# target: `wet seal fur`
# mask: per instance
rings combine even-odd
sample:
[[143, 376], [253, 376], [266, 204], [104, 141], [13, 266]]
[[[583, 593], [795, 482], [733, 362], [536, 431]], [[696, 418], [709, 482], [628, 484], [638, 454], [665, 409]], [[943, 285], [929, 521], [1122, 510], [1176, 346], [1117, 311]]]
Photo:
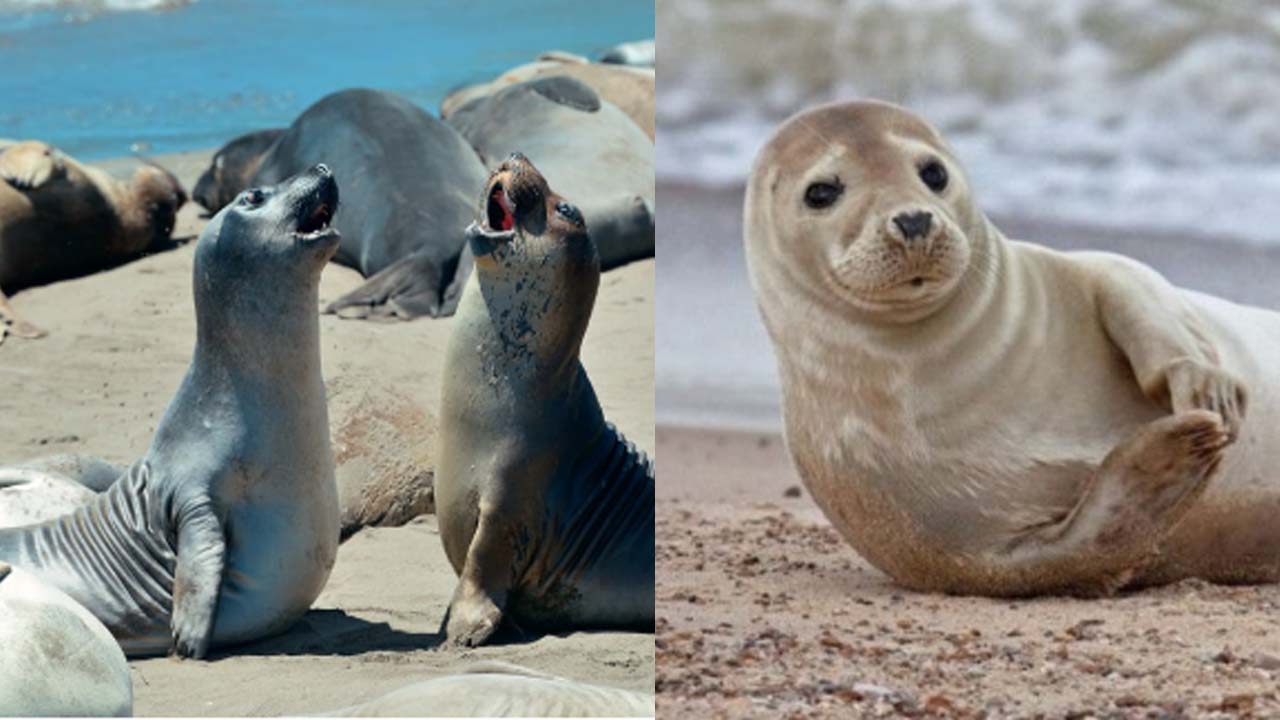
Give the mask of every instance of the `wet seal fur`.
[[463, 231], [470, 220], [474, 195], [484, 183], [486, 170], [474, 150], [455, 129], [395, 93], [357, 88], [331, 93], [309, 107], [285, 131], [261, 131], [237, 138], [220, 150], [197, 184], [198, 195], [210, 210], [250, 185], [271, 185], [321, 162], [331, 167], [344, 192], [344, 204], [334, 223], [344, 238], [334, 261], [359, 271], [368, 281], [328, 305], [324, 310], [346, 318], [407, 319], [452, 315], [467, 273], [457, 271], [466, 239]]
[[64, 593], [44, 583], [31, 574], [0, 561], [0, 712], [7, 716], [23, 717], [80, 716], [132, 716], [133, 699], [131, 674], [123, 651], [108, 631], [94, 616]]
[[130, 656], [173, 652], [202, 658], [210, 648], [249, 641], [283, 631], [308, 609], [327, 581], [338, 547], [338, 507], [319, 349], [319, 322], [315, 308], [321, 271], [338, 246], [339, 236], [329, 225], [338, 201], [336, 184], [327, 168], [319, 166], [278, 186], [248, 191], [209, 222], [196, 246], [193, 273], [198, 336], [191, 366], [162, 419], [148, 453], [102, 493], [71, 514], [39, 525], [0, 530], [0, 557], [66, 593], [102, 620]]
[[929, 591], [1007, 596], [1059, 593], [1093, 595], [1193, 576], [1221, 583], [1280, 580], [1280, 533], [1273, 510], [1280, 498], [1280, 373], [1280, 314], [1173, 287], [1152, 269], [1127, 258], [1100, 252], [1065, 253], [1006, 239], [978, 209], [962, 167], [935, 129], [901, 108], [875, 101], [827, 105], [798, 114], [778, 129], [756, 159], [745, 203], [745, 244], [759, 308], [772, 339], [782, 380], [787, 444], [800, 475], [829, 520], [862, 555], [905, 587]]
[[477, 268], [466, 286], [448, 348], [440, 417], [441, 449], [434, 489], [440, 533], [446, 554], [460, 579], [442, 626], [449, 644], [472, 646], [485, 642], [505, 618], [524, 628], [554, 630], [584, 627], [627, 627], [652, 631], [654, 619], [654, 471], [651, 462], [607, 422], [578, 356], [599, 285], [599, 261], [579, 210], [556, 194], [528, 160], [517, 154], [501, 164], [489, 181], [481, 202], [482, 223], [470, 229]]
[[147, 253], [171, 247], [171, 235], [177, 212], [186, 201], [186, 193], [174, 175], [149, 163], [137, 169], [127, 184], [99, 169], [84, 165], [41, 141], [24, 141], [0, 146], [0, 343], [9, 334], [26, 338], [41, 337], [45, 332], [16, 316], [4, 295], [24, 288], [88, 274], [123, 264]]

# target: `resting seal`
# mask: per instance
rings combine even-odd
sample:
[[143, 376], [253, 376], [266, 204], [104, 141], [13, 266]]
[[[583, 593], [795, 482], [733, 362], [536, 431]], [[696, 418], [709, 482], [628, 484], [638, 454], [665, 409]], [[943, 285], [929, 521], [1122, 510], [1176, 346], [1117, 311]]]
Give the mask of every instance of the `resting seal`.
[[654, 695], [577, 682], [502, 662], [489, 662], [474, 666], [461, 673], [439, 677], [407, 686], [365, 703], [326, 714], [343, 717], [426, 717], [444, 714], [455, 717], [653, 717], [656, 713]]
[[831, 104], [799, 114], [779, 128], [756, 159], [745, 200], [745, 243], [759, 307], [773, 342], [782, 380], [787, 443], [799, 473], [828, 518], [871, 563], [911, 589], [1006, 596], [1048, 593], [1095, 594], [1193, 576], [1220, 583], [1280, 580], [1280, 528], [1273, 517], [1280, 498], [1280, 373], [1280, 315], [1174, 287], [1150, 268], [1124, 257], [1099, 252], [1065, 253], [1006, 239], [978, 209], [962, 167], [936, 130], [903, 109], [877, 102]]
[[115, 639], [95, 617], [65, 594], [45, 584], [31, 574], [0, 561], [0, 714], [17, 717], [84, 716], [132, 716], [132, 682], [126, 659]]
[[79, 276], [110, 268], [167, 246], [177, 212], [187, 199], [180, 183], [168, 172], [151, 164], [138, 168], [127, 185], [99, 169], [85, 166], [42, 142], [26, 141], [0, 147], [0, 343], [8, 332], [20, 337], [39, 337], [44, 333], [16, 316], [4, 295], [32, 286]]
[[202, 173], [193, 189], [192, 199], [212, 213], [231, 203], [240, 192], [253, 185], [253, 179], [267, 153], [286, 131], [283, 127], [251, 132], [236, 138], [219, 149], [212, 158], [210, 166]]
[[[206, 174], [211, 181], [201, 189], [211, 211], [220, 207], [217, 203], [251, 185], [271, 185], [321, 162], [332, 168], [339, 185], [345, 188], [343, 208], [334, 221], [343, 238], [334, 261], [357, 270], [369, 281], [328, 305], [325, 311], [351, 318], [388, 317], [406, 319], [452, 315], [465, 277], [456, 273], [475, 194], [485, 181], [486, 170], [469, 143], [450, 126], [394, 93], [365, 89], [348, 89], [325, 96], [308, 108], [269, 145], [265, 131], [238, 138], [220, 150]], [[252, 155], [255, 148], [263, 149], [260, 158]], [[216, 171], [221, 157], [224, 170]]]
[[548, 182], [579, 204], [599, 254], [602, 269], [608, 270], [631, 261], [654, 256], [655, 209], [654, 143], [622, 112], [587, 85], [570, 77], [558, 75], [528, 81], [505, 88], [448, 119], [474, 147], [488, 166], [495, 167], [515, 151], [529, 156], [548, 178]]
[[338, 234], [328, 227], [337, 203], [337, 187], [329, 171], [321, 166], [275, 187], [248, 191], [217, 215], [203, 231], [195, 251], [193, 278], [198, 334], [192, 364], [161, 421], [148, 454], [98, 496], [70, 515], [37, 526], [0, 530], [0, 559], [30, 572], [70, 595], [100, 619], [130, 655], [160, 654], [172, 647], [179, 655], [203, 657], [209, 647], [245, 642], [283, 630], [303, 614], [321, 590], [334, 561], [338, 542], [338, 507], [320, 359], [318, 318], [315, 312], [321, 270], [338, 246]]
[[482, 223], [471, 227], [476, 270], [466, 286], [448, 348], [440, 417], [441, 449], [434, 489], [440, 534], [447, 556], [461, 578], [442, 627], [450, 644], [477, 645], [489, 638], [505, 615], [526, 626], [547, 629], [599, 626], [654, 628], [654, 474], [651, 462], [606, 421], [578, 355], [599, 285], [598, 259], [579, 211], [556, 194], [529, 161], [517, 154], [502, 164], [489, 181], [481, 202]]

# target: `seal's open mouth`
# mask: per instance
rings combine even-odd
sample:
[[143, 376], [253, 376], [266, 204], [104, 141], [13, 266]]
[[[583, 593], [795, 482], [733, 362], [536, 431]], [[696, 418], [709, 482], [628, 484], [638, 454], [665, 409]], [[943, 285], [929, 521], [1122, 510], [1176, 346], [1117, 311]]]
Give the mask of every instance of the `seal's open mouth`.
[[494, 184], [488, 196], [486, 216], [488, 229], [496, 231], [509, 231], [513, 229], [515, 224], [515, 218], [511, 203], [501, 182]]
[[319, 164], [303, 177], [303, 182], [314, 179], [314, 184], [296, 206], [297, 224], [294, 233], [295, 237], [304, 242], [311, 242], [338, 234], [331, 226], [338, 204], [338, 193], [337, 184], [327, 167]]
[[301, 237], [317, 236], [329, 229], [333, 215], [333, 211], [329, 204], [322, 201], [311, 210], [298, 225], [295, 233]]

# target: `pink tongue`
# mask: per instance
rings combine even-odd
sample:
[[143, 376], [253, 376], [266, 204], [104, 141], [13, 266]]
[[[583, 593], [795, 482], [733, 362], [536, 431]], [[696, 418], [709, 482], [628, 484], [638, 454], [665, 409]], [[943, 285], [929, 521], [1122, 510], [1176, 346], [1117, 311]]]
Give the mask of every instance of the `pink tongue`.
[[499, 228], [503, 231], [507, 231], [512, 229], [514, 224], [514, 218], [508, 208], [501, 189], [495, 189], [491, 198], [498, 203], [503, 210], [502, 228]]

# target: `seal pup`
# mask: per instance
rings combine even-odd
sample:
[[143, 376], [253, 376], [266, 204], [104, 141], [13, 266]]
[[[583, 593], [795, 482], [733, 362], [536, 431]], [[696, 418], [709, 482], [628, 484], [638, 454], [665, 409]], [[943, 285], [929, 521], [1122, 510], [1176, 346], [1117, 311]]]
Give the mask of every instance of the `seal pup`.
[[325, 715], [343, 717], [419, 717], [446, 714], [455, 717], [654, 717], [656, 708], [654, 695], [616, 688], [577, 682], [504, 662], [492, 661], [472, 666], [461, 673], [443, 676], [405, 686], [373, 700]]
[[527, 155], [541, 169], [550, 184], [576, 200], [590, 229], [604, 271], [654, 254], [655, 215], [654, 143], [624, 113], [582, 81], [559, 74], [512, 85], [451, 116], [449, 120], [475, 148], [487, 166], [495, 167], [514, 151]]
[[116, 266], [168, 245], [177, 212], [187, 199], [179, 180], [161, 168], [148, 164], [137, 169], [127, 184], [99, 169], [84, 165], [45, 143], [23, 140], [0, 148], [0, 343], [9, 334], [26, 338], [41, 337], [44, 332], [18, 317], [5, 296], [28, 287], [87, 274]]
[[449, 644], [475, 646], [487, 640], [505, 616], [523, 626], [549, 630], [596, 626], [654, 628], [654, 469], [649, 459], [607, 422], [578, 356], [600, 281], [595, 248], [578, 209], [551, 190], [540, 172], [524, 157], [516, 154], [498, 166], [481, 198], [480, 223], [469, 227], [476, 268], [465, 289], [447, 351], [440, 417], [441, 451], [437, 467], [435, 496], [440, 535], [448, 558], [460, 579], [442, 626]]
[[327, 580], [338, 546], [338, 508], [319, 349], [317, 302], [320, 273], [340, 241], [330, 224], [338, 201], [337, 185], [327, 168], [319, 166], [278, 186], [249, 190], [215, 216], [202, 232], [195, 251], [193, 272], [197, 336], [192, 364], [163, 417], [148, 453], [100, 495], [68, 516], [34, 526], [0, 530], [0, 559], [26, 570], [71, 596], [99, 618], [132, 656], [172, 651], [182, 656], [203, 657], [209, 648], [257, 639], [284, 630], [308, 609]]
[[0, 561], [0, 714], [19, 717], [82, 716], [131, 716], [133, 700], [130, 670], [120, 646], [98, 619], [64, 593], [44, 583], [33, 575]]
[[870, 562], [910, 589], [1005, 596], [1058, 593], [1092, 595], [1193, 576], [1219, 583], [1280, 580], [1280, 529], [1273, 517], [1280, 495], [1280, 373], [1280, 314], [1173, 287], [1153, 270], [1133, 260], [1101, 252], [1065, 253], [1006, 239], [978, 209], [965, 171], [937, 131], [904, 109], [878, 102], [847, 102], [804, 111], [779, 127], [755, 161], [745, 201], [745, 245], [759, 308], [774, 345], [781, 377], [787, 443], [799, 474], [833, 525]]
[[[368, 282], [330, 303], [324, 310], [348, 318], [414, 318], [452, 315], [465, 277], [457, 274], [475, 194], [485, 182], [486, 169], [465, 139], [453, 128], [402, 97], [380, 90], [349, 89], [329, 94], [309, 107], [269, 146], [263, 133], [238, 138], [220, 150], [206, 174], [217, 178], [201, 194], [214, 203], [245, 188], [244, 174], [254, 163], [253, 148], [264, 149], [247, 184], [271, 185], [321, 162], [331, 167], [344, 192], [343, 208], [334, 221], [343, 238], [334, 261], [359, 271]], [[219, 158], [226, 158], [221, 173], [215, 168]]]

